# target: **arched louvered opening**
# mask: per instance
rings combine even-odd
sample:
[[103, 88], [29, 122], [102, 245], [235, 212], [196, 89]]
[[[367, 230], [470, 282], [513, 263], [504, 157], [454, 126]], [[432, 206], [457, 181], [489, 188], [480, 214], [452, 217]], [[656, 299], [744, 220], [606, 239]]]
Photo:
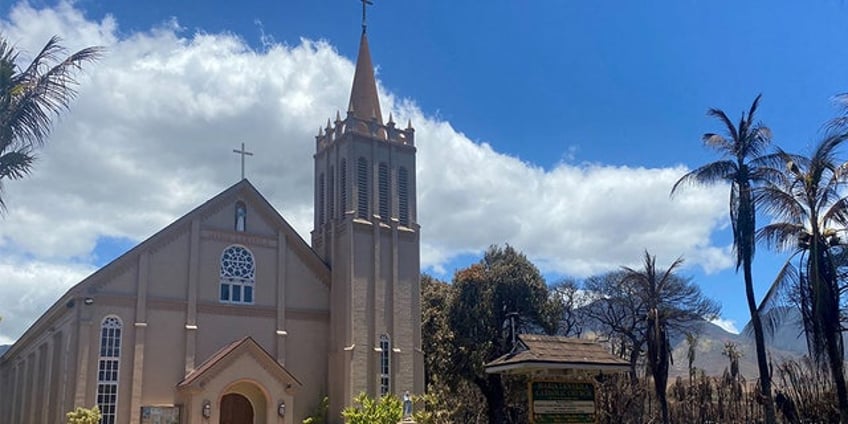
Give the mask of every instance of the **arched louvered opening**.
[[408, 227], [410, 225], [409, 210], [409, 190], [408, 171], [404, 166], [398, 169], [398, 211], [399, 217], [398, 217], [400, 225]]
[[318, 201], [316, 206], [318, 210], [318, 225], [323, 225], [325, 222], [325, 177], [322, 172], [319, 176], [318, 187], [318, 191], [317, 198], [318, 196]]
[[327, 200], [328, 204], [328, 208], [327, 215], [331, 221], [335, 216], [335, 189], [334, 168], [331, 166], [329, 170], [327, 182], [328, 186], [328, 198]]
[[342, 159], [340, 163], [340, 170], [339, 175], [340, 179], [339, 183], [340, 195], [340, 217], [344, 218], [344, 214], [348, 208], [347, 197], [348, 190], [347, 187], [347, 172], [346, 159]]
[[378, 196], [379, 210], [378, 212], [382, 221], [388, 221], [390, 216], [389, 207], [389, 169], [387, 163], [381, 162], [378, 168]]
[[369, 201], [368, 178], [368, 164], [365, 158], [360, 157], [357, 162], [357, 217], [365, 219], [368, 219], [368, 205]]

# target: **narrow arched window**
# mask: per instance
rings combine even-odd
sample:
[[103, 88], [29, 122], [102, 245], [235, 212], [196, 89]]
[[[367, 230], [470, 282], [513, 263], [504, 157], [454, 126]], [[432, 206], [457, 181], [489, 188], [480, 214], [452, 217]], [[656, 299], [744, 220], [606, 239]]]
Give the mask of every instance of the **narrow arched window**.
[[256, 268], [254, 258], [251, 252], [243, 246], [237, 245], [233, 245], [226, 248], [222, 253], [220, 267], [220, 301], [225, 303], [252, 304], [254, 301], [254, 294], [255, 272]]
[[366, 159], [362, 157], [360, 157], [357, 162], [357, 215], [359, 218], [368, 219], [368, 206], [369, 202], [368, 193], [368, 165]]
[[378, 180], [379, 214], [382, 221], [388, 221], [390, 216], [389, 215], [389, 173], [388, 164], [381, 162], [378, 168]]
[[322, 172], [319, 177], [318, 188], [318, 203], [316, 207], [318, 208], [318, 225], [323, 225], [325, 220], [325, 208], [324, 210], [325, 202], [325, 180], [324, 175]]
[[101, 324], [100, 348], [98, 366], [97, 391], [96, 403], [101, 413], [101, 424], [112, 424], [116, 423], [119, 380], [119, 372], [122, 325], [121, 320], [115, 316], [107, 316]]
[[246, 219], [247, 211], [246, 206], [243, 202], [239, 201], [235, 203], [234, 222], [234, 230], [240, 232], [246, 231]]
[[410, 222], [409, 215], [409, 190], [408, 171], [404, 166], [398, 169], [398, 211], [399, 217], [398, 217], [400, 225], [408, 227]]
[[388, 335], [382, 334], [380, 337], [380, 393], [382, 397], [390, 393], [391, 367], [390, 359], [391, 355], [391, 343]]
[[330, 220], [335, 219], [335, 189], [334, 168], [331, 166], [329, 170], [327, 182], [328, 188], [328, 210], [327, 215]]
[[347, 200], [347, 192], [348, 194], [347, 182], [346, 159], [342, 159], [340, 163], [340, 174], [339, 172], [340, 180], [339, 184], [340, 188], [340, 216], [343, 218], [346, 211], [348, 207]]

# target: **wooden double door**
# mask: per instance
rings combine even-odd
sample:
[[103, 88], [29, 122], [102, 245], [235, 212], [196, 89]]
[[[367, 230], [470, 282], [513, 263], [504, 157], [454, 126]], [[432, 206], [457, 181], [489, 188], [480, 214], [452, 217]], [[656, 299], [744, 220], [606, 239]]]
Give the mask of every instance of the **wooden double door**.
[[224, 395], [221, 402], [220, 419], [220, 424], [254, 424], [254, 413], [253, 408], [249, 400], [244, 396], [234, 393]]

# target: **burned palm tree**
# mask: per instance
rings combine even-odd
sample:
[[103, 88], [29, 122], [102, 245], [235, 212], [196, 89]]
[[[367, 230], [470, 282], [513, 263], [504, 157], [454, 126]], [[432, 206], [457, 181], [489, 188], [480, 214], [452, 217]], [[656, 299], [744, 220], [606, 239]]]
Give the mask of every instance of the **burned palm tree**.
[[624, 273], [621, 283], [639, 289], [633, 291], [644, 306], [643, 311], [648, 370], [653, 378], [655, 392], [660, 405], [662, 423], [669, 423], [669, 415], [666, 391], [668, 383], [668, 375], [671, 359], [670, 333], [691, 334], [697, 331], [696, 326], [705, 319], [715, 317], [719, 311], [719, 305], [710, 299], [704, 297], [697, 285], [675, 273], [684, 261], [680, 257], [665, 269], [659, 269], [656, 265], [656, 258], [645, 251], [642, 269], [623, 268]]
[[844, 352], [840, 309], [841, 293], [844, 287], [846, 240], [838, 235], [848, 223], [848, 197], [844, 196], [844, 185], [848, 180], [848, 163], [837, 159], [836, 151], [848, 138], [848, 134], [831, 134], [822, 140], [809, 157], [794, 155], [781, 151], [766, 158], [775, 168], [784, 170], [781, 178], [765, 186], [761, 195], [766, 211], [775, 217], [775, 221], [760, 230], [759, 237], [771, 246], [793, 252], [767, 294], [760, 309], [762, 313], [788, 299], [800, 308], [809, 352], [817, 363], [828, 366], [837, 394], [841, 423], [848, 423], [848, 399], [843, 364]]
[[771, 131], [765, 126], [753, 120], [762, 95], [758, 95], [753, 102], [747, 114], [743, 113], [737, 125], [721, 110], [713, 108], [708, 110], [708, 115], [719, 120], [725, 128], [726, 135], [711, 133], [704, 134], [702, 138], [704, 144], [721, 155], [721, 159], [702, 166], [681, 177], [672, 188], [672, 196], [684, 185], [707, 185], [721, 183], [730, 184], [729, 213], [733, 234], [733, 245], [736, 255], [736, 271], [741, 267], [743, 272], [746, 298], [755, 340], [761, 395], [763, 399], [767, 423], [774, 423], [776, 419], [771, 394], [771, 382], [761, 318], [757, 312], [758, 303], [754, 292], [752, 266], [755, 250], [757, 203], [756, 188], [768, 181], [774, 171], [769, 167], [759, 164], [759, 157], [764, 154], [771, 140]]

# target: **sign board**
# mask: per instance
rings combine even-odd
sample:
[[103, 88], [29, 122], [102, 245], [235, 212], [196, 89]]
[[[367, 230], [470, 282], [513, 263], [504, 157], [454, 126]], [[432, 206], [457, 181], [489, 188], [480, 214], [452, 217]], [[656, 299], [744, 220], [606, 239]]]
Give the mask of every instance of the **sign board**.
[[143, 406], [141, 409], [141, 424], [180, 424], [180, 408], [177, 406]]
[[554, 424], [595, 423], [596, 416], [595, 403], [595, 388], [593, 383], [577, 381], [531, 381], [529, 390], [530, 412], [530, 422], [536, 424]]

